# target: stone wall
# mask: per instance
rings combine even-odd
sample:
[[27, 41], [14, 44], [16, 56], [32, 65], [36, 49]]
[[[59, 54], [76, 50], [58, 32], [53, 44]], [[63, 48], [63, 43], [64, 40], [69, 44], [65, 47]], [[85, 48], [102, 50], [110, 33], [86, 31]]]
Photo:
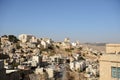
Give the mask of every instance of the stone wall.
[[120, 52], [120, 44], [106, 44], [106, 53], [116, 53]]

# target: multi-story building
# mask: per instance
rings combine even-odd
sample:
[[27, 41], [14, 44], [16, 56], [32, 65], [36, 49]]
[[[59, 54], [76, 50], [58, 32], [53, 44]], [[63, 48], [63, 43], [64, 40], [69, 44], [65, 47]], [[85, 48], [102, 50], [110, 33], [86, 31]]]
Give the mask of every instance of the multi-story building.
[[40, 66], [42, 61], [42, 56], [33, 56], [32, 59], [32, 64], [38, 66], [36, 65]]
[[119, 55], [120, 49], [120, 44], [107, 44], [106, 47], [106, 54], [103, 54], [100, 58], [100, 80], [120, 80], [120, 53]]
[[101, 56], [100, 61], [100, 80], [120, 80], [120, 54], [103, 54], [105, 55]]

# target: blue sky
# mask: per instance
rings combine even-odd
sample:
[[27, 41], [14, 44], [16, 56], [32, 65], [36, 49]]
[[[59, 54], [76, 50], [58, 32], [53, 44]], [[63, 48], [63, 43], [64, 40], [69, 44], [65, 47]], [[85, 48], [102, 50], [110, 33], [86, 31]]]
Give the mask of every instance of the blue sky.
[[118, 0], [0, 0], [0, 35], [9, 34], [13, 34], [17, 36], [20, 34], [24, 33], [28, 34], [32, 34], [38, 37], [48, 37], [53, 39], [54, 40], [62, 40], [66, 37], [69, 37], [72, 41], [77, 40], [81, 41], [82, 42], [105, 42], [120, 43], [120, 1]]

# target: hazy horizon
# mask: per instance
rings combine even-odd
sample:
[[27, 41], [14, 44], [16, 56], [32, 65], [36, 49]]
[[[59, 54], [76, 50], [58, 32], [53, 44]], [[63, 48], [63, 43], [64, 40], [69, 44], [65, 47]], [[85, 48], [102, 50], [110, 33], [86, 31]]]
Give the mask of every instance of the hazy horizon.
[[0, 36], [4, 35], [8, 35], [10, 34], [18, 36], [20, 34], [30, 34], [34, 35], [38, 37], [47, 37], [51, 38], [56, 41], [63, 41], [65, 37], [69, 37], [72, 41], [78, 40], [81, 42], [91, 42], [116, 43], [120, 43], [120, 1], [118, 0], [99, 0], [101, 1], [95, 0], [59, 0], [61, 1], [55, 0], [43, 0], [45, 1], [39, 0], [34, 1], [24, 0], [1, 0], [0, 3]]

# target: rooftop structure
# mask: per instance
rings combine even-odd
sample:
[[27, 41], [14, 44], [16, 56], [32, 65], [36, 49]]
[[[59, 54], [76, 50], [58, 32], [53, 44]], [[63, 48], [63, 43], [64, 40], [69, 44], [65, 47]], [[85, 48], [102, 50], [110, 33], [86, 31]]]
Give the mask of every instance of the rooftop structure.
[[106, 44], [106, 53], [119, 53], [120, 51], [120, 44]]

